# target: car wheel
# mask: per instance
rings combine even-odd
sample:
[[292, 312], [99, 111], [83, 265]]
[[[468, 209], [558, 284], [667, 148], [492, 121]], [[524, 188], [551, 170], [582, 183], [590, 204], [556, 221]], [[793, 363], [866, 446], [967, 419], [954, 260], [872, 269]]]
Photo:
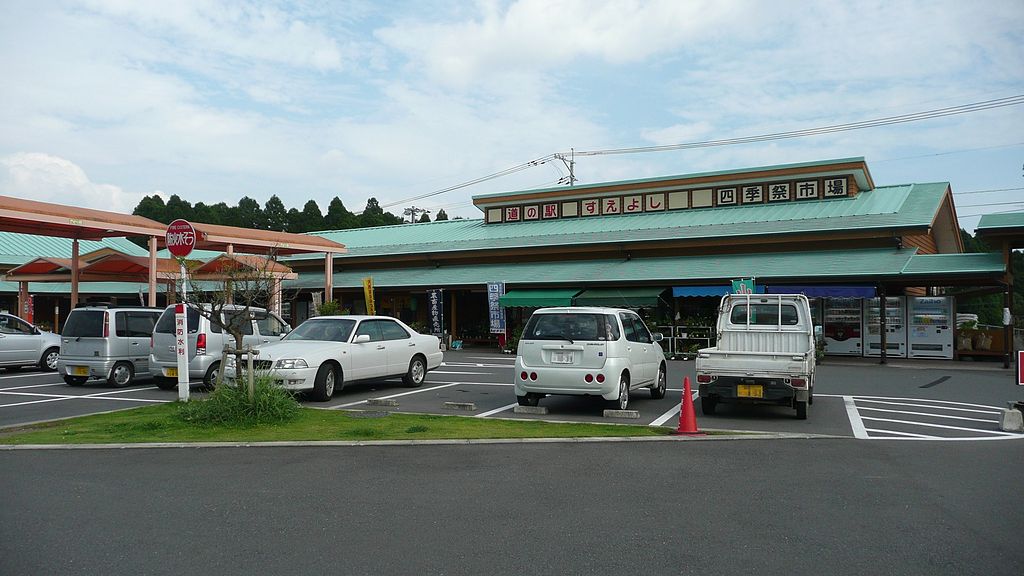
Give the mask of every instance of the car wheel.
[[336, 369], [330, 363], [321, 364], [314, 381], [313, 396], [315, 400], [322, 402], [326, 402], [330, 400], [334, 392], [337, 374]]
[[75, 376], [65, 376], [63, 378], [67, 385], [72, 386], [81, 386], [87, 381], [87, 377]]
[[714, 415], [716, 410], [717, 403], [717, 399], [709, 396], [700, 397], [702, 413], [709, 416]]
[[629, 397], [629, 380], [627, 375], [623, 374], [620, 378], [618, 398], [610, 402], [613, 409], [624, 410], [628, 409]]
[[204, 386], [209, 390], [213, 390], [216, 386], [219, 375], [219, 370], [220, 362], [214, 362], [208, 369], [203, 379]]
[[805, 420], [807, 417], [807, 401], [795, 401], [796, 417], [798, 419]]
[[426, 373], [426, 364], [424, 359], [421, 355], [417, 355], [412, 358], [407, 372], [403, 377], [403, 381], [406, 386], [413, 387], [417, 387], [421, 386], [425, 379]]
[[39, 365], [40, 368], [45, 371], [55, 371], [57, 368], [57, 362], [59, 358], [59, 348], [55, 347], [46, 350], [40, 360]]
[[655, 384], [650, 387], [650, 391], [652, 399], [661, 399], [665, 397], [667, 386], [665, 368], [663, 366], [659, 368], [658, 376]]
[[155, 384], [159, 389], [167, 391], [174, 390], [177, 386], [177, 380], [173, 378], [170, 378], [162, 376], [154, 376], [153, 380]]
[[125, 387], [131, 384], [134, 379], [134, 370], [131, 364], [127, 362], [118, 362], [113, 367], [107, 380], [109, 385], [115, 387]]

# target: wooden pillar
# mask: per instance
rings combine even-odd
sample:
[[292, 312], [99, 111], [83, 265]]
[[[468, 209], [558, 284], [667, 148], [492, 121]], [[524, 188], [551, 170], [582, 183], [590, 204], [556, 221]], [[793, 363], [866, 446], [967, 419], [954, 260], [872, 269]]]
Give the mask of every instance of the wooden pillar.
[[78, 288], [79, 276], [79, 242], [77, 238], [74, 238], [72, 242], [71, 271], [71, 309], [74, 309], [78, 303], [79, 292]]
[[333, 253], [328, 251], [325, 255], [325, 265], [324, 302], [333, 301]]
[[887, 316], [885, 287], [880, 285], [879, 296], [879, 326], [881, 342], [880, 359], [880, 364], [886, 364], [887, 360]]
[[28, 282], [26, 281], [19, 282], [17, 310], [16, 310], [15, 315], [29, 322], [27, 315], [29, 299]]
[[271, 297], [271, 303], [272, 311], [281, 316], [282, 304], [282, 281], [280, 277], [275, 277], [274, 279]]
[[148, 306], [153, 307], [157, 307], [157, 291], [156, 287], [157, 283], [157, 237], [153, 236], [149, 238], [148, 287]]

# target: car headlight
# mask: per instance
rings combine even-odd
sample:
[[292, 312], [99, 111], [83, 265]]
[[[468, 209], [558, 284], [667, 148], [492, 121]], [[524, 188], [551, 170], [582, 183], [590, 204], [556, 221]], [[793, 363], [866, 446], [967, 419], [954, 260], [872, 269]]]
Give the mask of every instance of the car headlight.
[[279, 369], [286, 369], [307, 368], [308, 366], [304, 359], [281, 359], [277, 361], [276, 367]]

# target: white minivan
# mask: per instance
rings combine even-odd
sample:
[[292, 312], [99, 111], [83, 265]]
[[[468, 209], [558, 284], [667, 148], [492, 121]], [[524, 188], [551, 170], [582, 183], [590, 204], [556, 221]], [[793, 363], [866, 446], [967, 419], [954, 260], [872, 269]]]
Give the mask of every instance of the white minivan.
[[652, 334], [636, 313], [626, 309], [583, 307], [560, 307], [537, 309], [526, 324], [517, 349], [514, 387], [518, 403], [524, 406], [535, 406], [544, 395], [587, 395], [600, 396], [615, 408], [624, 410], [628, 406], [630, 391], [639, 388], [649, 388], [652, 399], [664, 398], [666, 387], [666, 361], [659, 342], [663, 339], [660, 333]]

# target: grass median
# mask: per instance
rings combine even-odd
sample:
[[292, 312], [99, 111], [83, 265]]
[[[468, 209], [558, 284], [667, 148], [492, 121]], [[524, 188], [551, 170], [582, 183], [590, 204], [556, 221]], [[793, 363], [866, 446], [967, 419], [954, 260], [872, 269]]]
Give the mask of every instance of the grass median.
[[171, 403], [122, 411], [93, 415], [0, 431], [0, 444], [93, 444], [116, 443], [193, 442], [344, 441], [448, 439], [567, 438], [634, 436], [661, 436], [671, 434], [671, 428], [634, 425], [542, 422], [538, 421], [484, 419], [461, 416], [407, 414], [392, 412], [340, 411], [302, 408], [293, 420], [280, 424], [252, 426], [234, 426], [218, 424], [200, 424], [182, 420], [179, 416], [179, 404]]

